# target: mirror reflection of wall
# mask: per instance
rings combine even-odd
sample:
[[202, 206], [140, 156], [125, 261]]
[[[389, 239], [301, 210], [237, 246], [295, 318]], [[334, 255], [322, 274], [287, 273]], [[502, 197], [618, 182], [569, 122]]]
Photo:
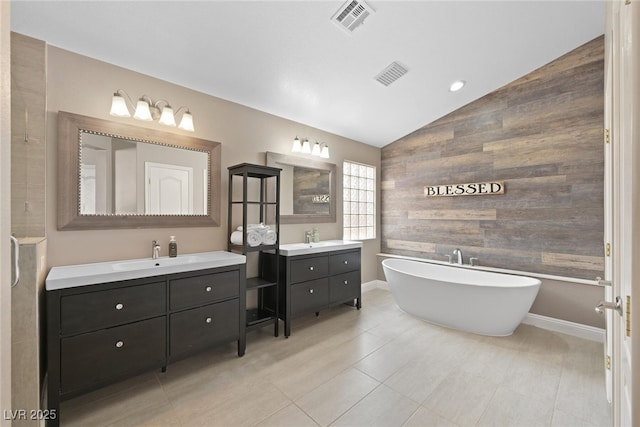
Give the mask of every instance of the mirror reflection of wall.
[[207, 215], [208, 153], [147, 142], [130, 140], [82, 131], [80, 149], [80, 215], [109, 214], [123, 215], [140, 214], [158, 214], [167, 215], [184, 214]]
[[266, 165], [281, 168], [280, 199], [280, 219], [282, 224], [290, 224], [305, 223], [310, 224], [332, 222], [336, 222], [336, 182], [337, 178], [336, 165], [332, 163], [296, 156], [266, 152]]
[[330, 171], [295, 166], [293, 169], [293, 214], [329, 215], [330, 191]]

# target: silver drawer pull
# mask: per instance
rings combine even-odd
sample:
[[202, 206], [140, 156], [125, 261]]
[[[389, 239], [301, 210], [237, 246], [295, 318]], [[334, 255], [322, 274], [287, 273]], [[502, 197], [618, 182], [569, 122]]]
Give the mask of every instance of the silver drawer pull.
[[348, 280], [344, 280], [344, 284], [347, 285], [348, 285]]
[[311, 294], [313, 294], [314, 290], [312, 289], [310, 289], [309, 292]]
[[310, 271], [313, 271], [314, 269], [313, 265], [312, 267], [311, 265], [309, 268]]
[[210, 292], [212, 291], [212, 287], [211, 286], [207, 286], [205, 289], [206, 292]]
[[117, 310], [121, 310], [125, 307], [124, 306], [122, 303], [118, 303], [115, 305], [115, 309]]
[[122, 341], [117, 341], [115, 345], [118, 348], [122, 348], [124, 346], [124, 342]]
[[206, 319], [206, 323], [208, 324], [212, 323], [212, 319], [211, 317], [207, 317]]
[[348, 264], [348, 260], [345, 260], [344, 263], [346, 266]]

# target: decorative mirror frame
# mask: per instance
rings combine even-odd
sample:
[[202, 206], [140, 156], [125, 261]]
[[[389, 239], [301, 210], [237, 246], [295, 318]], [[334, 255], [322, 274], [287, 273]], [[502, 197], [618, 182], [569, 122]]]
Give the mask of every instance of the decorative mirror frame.
[[337, 172], [337, 168], [335, 164], [301, 157], [270, 152], [266, 152], [266, 166], [281, 167], [280, 165], [289, 165], [315, 169], [329, 171], [330, 175], [330, 195], [329, 214], [325, 215], [304, 214], [280, 215], [280, 220], [282, 224], [299, 224], [322, 223], [336, 223], [336, 205], [337, 195], [336, 190]]
[[[58, 114], [58, 163], [57, 226], [58, 230], [88, 230], [92, 229], [129, 228], [199, 227], [220, 226], [221, 198], [221, 143], [119, 123], [61, 111]], [[209, 183], [207, 194], [207, 215], [92, 214], [80, 215], [80, 131], [85, 131], [137, 141], [205, 152], [208, 156]]]

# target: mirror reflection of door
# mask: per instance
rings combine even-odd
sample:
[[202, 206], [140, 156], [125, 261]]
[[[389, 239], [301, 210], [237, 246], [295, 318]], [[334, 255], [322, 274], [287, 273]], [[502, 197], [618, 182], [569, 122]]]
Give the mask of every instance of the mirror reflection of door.
[[[80, 215], [208, 215], [209, 169], [208, 154], [204, 152], [154, 143], [133, 140], [83, 131], [81, 134], [80, 179], [79, 193]], [[154, 193], [153, 200], [149, 200], [148, 173], [145, 169], [147, 164], [156, 164], [161, 169], [166, 169], [161, 177], [157, 169], [151, 179], [157, 179], [154, 185], [158, 191], [167, 191], [167, 194]]]
[[81, 171], [81, 189], [82, 189], [80, 197], [81, 201], [81, 212], [87, 214], [96, 214], [96, 164], [83, 164]]
[[193, 214], [193, 196], [192, 192], [193, 168], [181, 166], [149, 162], [145, 162], [145, 214], [167, 214], [174, 215], [185, 214], [189, 215]]

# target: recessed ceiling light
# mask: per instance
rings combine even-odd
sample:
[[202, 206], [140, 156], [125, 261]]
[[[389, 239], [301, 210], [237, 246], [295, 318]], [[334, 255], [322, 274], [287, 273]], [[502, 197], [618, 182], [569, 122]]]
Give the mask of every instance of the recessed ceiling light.
[[460, 90], [466, 83], [466, 82], [462, 80], [460, 80], [453, 82], [450, 86], [449, 91], [451, 92], [455, 92]]

